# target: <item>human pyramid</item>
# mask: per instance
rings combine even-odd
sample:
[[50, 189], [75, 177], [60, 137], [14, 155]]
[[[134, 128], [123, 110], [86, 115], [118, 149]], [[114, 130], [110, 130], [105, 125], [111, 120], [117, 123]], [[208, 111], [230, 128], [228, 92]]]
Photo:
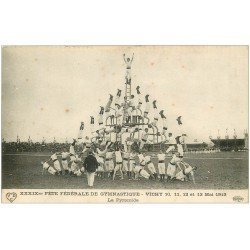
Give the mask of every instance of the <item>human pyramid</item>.
[[[42, 163], [43, 169], [54, 175], [62, 175], [80, 176], [85, 173], [84, 160], [86, 154], [93, 154], [98, 162], [98, 167], [95, 174], [102, 180], [109, 179], [115, 180], [118, 173], [121, 179], [138, 180], [142, 178], [147, 179], [165, 181], [171, 181], [176, 180], [185, 181], [192, 180], [195, 184], [194, 172], [197, 169], [184, 161], [183, 143], [186, 135], [183, 131], [182, 126], [182, 117], [178, 115], [177, 122], [178, 133], [175, 138], [173, 133], [168, 132], [167, 119], [163, 109], [158, 111], [156, 100], [150, 101], [150, 97], [147, 93], [143, 99], [140, 89], [140, 85], [136, 87], [136, 96], [131, 93], [131, 66], [134, 56], [126, 58], [124, 53], [124, 60], [126, 65], [125, 86], [125, 95], [122, 99], [122, 90], [118, 89], [115, 98], [110, 93], [106, 107], [101, 105], [96, 124], [94, 115], [90, 117], [90, 125], [91, 135], [83, 137], [84, 131], [84, 122], [81, 122], [80, 128], [77, 137], [70, 146], [69, 151], [65, 149], [61, 152], [53, 152], [49, 160]], [[166, 143], [170, 146], [165, 150], [160, 148], [158, 154], [145, 153], [145, 145], [159, 143], [160, 145]], [[166, 156], [172, 153], [170, 161], [166, 165]], [[62, 158], [60, 165], [58, 157], [60, 153]], [[163, 124], [158, 125], [160, 117]], [[150, 160], [156, 158], [155, 164]], [[80, 150], [76, 150], [76, 146], [80, 146]], [[94, 129], [97, 124], [98, 129]], [[49, 163], [53, 162], [53, 166]], [[153, 110], [151, 114], [151, 107]]]

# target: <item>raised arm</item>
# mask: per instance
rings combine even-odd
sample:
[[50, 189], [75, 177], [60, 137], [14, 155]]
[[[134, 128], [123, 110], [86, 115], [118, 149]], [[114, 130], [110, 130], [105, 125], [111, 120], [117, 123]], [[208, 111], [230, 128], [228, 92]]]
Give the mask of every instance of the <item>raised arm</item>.
[[126, 142], [125, 140], [124, 147], [124, 152], [128, 152], [127, 140]]
[[190, 173], [194, 186], [196, 184], [195, 180], [194, 173], [192, 170]]
[[95, 161], [94, 159], [96, 167], [100, 166], [99, 165], [98, 161], [97, 161], [96, 157], [94, 157]]
[[182, 170], [182, 168], [180, 166], [180, 162], [176, 162], [176, 166], [178, 167], [181, 172]]
[[123, 58], [125, 63], [127, 63], [126, 60], [125, 54], [123, 54]]
[[102, 152], [98, 147], [97, 149], [97, 153], [102, 155], [106, 154], [107, 150], [107, 148], [105, 148]]
[[134, 58], [134, 52], [131, 59], [131, 64]]

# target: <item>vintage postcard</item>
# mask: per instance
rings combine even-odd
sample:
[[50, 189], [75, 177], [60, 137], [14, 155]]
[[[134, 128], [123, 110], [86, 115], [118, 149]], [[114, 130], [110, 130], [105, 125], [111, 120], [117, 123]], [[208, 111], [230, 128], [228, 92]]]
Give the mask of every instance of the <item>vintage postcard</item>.
[[249, 180], [248, 149], [248, 60], [249, 46], [2, 46], [2, 53], [2, 188], [2, 203], [178, 203], [248, 203], [248, 184]]

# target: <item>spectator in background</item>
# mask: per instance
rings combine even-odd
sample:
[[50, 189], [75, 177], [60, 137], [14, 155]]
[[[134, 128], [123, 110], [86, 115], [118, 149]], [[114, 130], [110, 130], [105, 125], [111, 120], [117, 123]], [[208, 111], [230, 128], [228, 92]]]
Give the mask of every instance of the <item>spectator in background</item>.
[[88, 186], [91, 187], [93, 187], [94, 181], [95, 173], [98, 167], [98, 163], [97, 160], [94, 155], [92, 150], [90, 149], [88, 153], [88, 155], [85, 160], [83, 165], [87, 173]]

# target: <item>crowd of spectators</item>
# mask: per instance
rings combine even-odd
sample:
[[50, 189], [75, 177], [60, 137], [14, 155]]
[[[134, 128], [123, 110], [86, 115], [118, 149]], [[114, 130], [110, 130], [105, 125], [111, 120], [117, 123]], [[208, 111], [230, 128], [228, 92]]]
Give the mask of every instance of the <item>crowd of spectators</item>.
[[63, 148], [69, 149], [70, 143], [66, 143], [50, 142], [49, 143], [43, 142], [34, 142], [36, 143], [30, 142], [8, 142], [2, 141], [2, 152], [5, 153], [25, 152], [51, 152], [52, 150], [56, 150], [57, 152], [61, 152]]
[[[70, 143], [65, 142], [63, 143], [55, 142], [48, 142], [50, 143], [42, 142], [37, 142], [33, 143], [32, 141], [26, 142], [8, 142], [2, 141], [2, 152], [5, 153], [26, 152], [51, 152], [52, 150], [56, 150], [57, 152], [61, 152], [65, 147], [67, 151], [68, 149], [69, 151]], [[219, 147], [209, 148], [203, 145], [194, 148], [194, 147], [190, 148], [187, 144], [185, 150], [185, 151], [190, 152], [197, 152], [214, 150], [217, 151], [217, 150], [222, 151], [243, 151], [247, 150], [243, 147], [236, 147], [238, 146], [230, 147]], [[158, 152], [160, 149], [165, 150], [167, 149], [168, 145], [164, 144], [153, 144], [155, 145], [146, 144], [144, 148], [147, 151]], [[138, 147], [136, 144], [131, 146], [134, 148]], [[78, 150], [77, 147], [76, 150]]]

